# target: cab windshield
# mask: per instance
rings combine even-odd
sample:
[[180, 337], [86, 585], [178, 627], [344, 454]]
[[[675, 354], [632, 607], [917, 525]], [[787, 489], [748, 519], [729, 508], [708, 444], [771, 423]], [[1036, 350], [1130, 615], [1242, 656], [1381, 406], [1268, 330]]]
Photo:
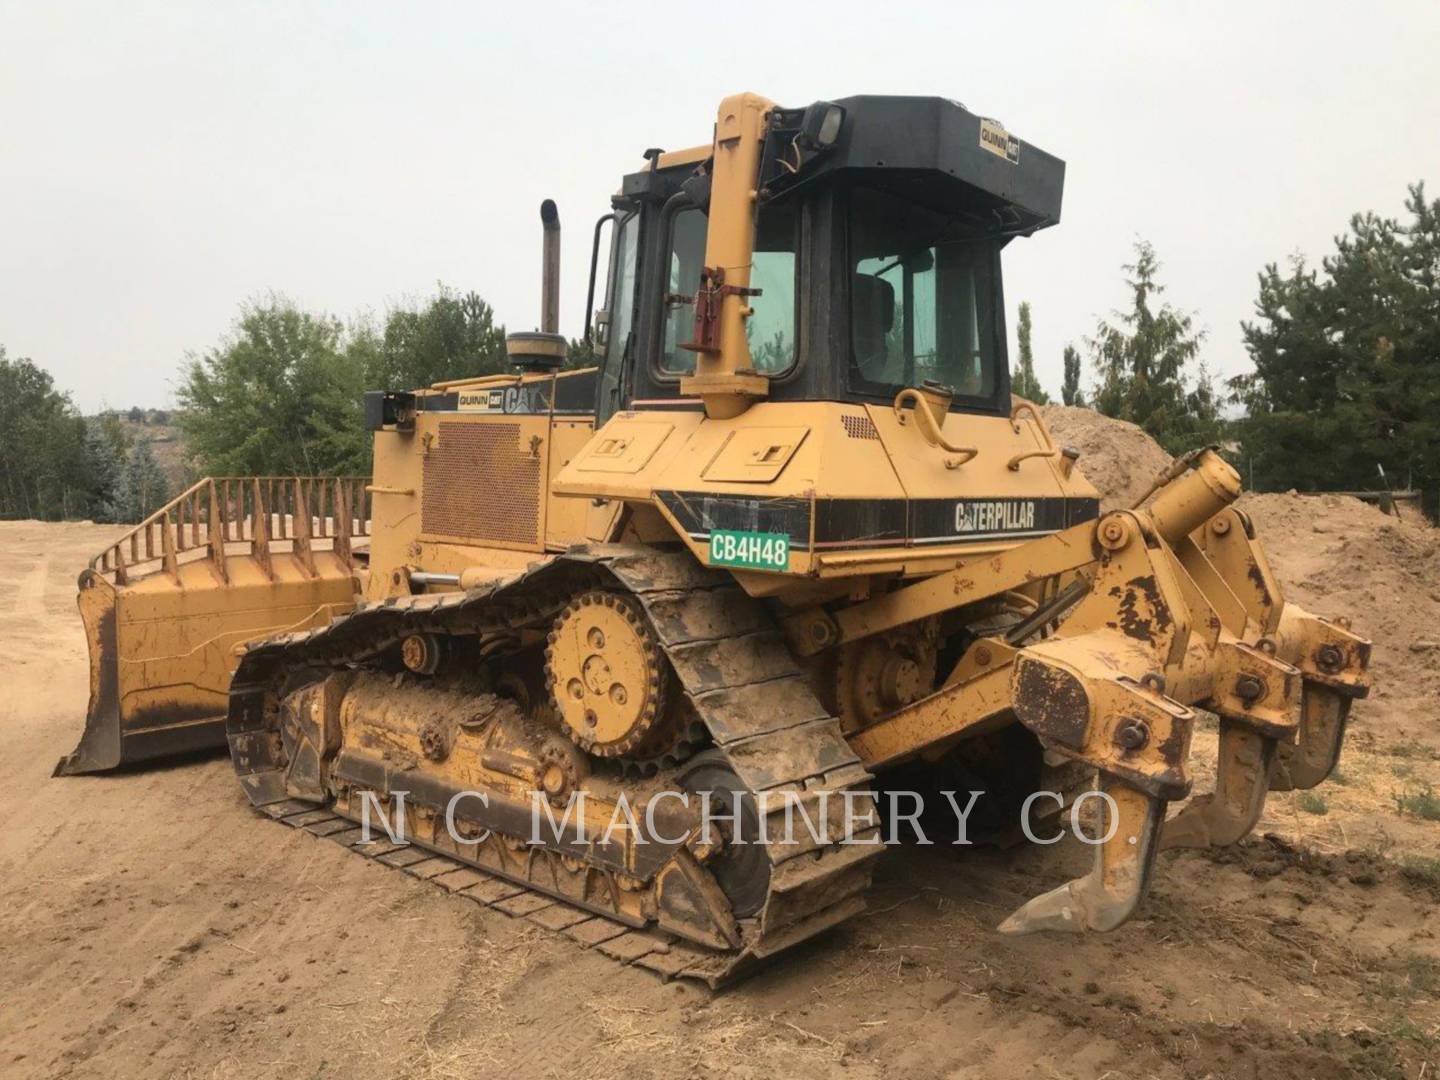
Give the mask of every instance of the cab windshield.
[[976, 238], [956, 219], [877, 190], [861, 188], [852, 191], [848, 224], [850, 275], [851, 350], [849, 380], [852, 391], [887, 397], [928, 380], [950, 387], [958, 398], [994, 399], [1002, 359], [996, 342], [997, 326], [994, 273], [996, 240]]

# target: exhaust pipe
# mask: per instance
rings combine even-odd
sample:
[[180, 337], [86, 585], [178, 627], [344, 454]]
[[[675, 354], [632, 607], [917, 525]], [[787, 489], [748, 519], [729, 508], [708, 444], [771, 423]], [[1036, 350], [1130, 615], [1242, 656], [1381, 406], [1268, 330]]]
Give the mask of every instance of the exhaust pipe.
[[559, 306], [560, 241], [561, 231], [557, 205], [552, 199], [544, 199], [540, 208], [543, 232], [541, 327], [541, 331], [548, 334], [558, 334]]
[[545, 198], [540, 207], [543, 235], [542, 266], [541, 325], [539, 331], [511, 333], [506, 338], [507, 353], [513, 365], [522, 372], [548, 373], [563, 367], [568, 343], [559, 330], [560, 224], [556, 202]]

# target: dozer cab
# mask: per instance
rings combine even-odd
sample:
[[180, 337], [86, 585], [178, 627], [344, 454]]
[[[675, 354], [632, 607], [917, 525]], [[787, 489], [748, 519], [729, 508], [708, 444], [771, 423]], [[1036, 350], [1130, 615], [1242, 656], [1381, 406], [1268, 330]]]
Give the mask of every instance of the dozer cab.
[[[1238, 497], [1238, 474], [1210, 448], [1183, 455], [1137, 506], [1104, 514], [1074, 452], [1055, 444], [1035, 406], [1010, 394], [1001, 267], [1005, 245], [1059, 221], [1063, 162], [948, 99], [860, 96], [791, 110], [749, 93], [721, 102], [710, 143], [675, 152], [650, 151], [595, 228], [590, 292], [603, 277], [604, 302], [586, 327], [600, 366], [566, 371], [558, 321], [559, 215], [546, 203], [542, 330], [509, 339], [518, 373], [366, 395], [375, 461], [372, 481], [215, 481], [176, 501], [99, 560], [81, 581], [94, 687], [87, 736], [69, 772], [203, 740], [222, 729], [250, 800], [276, 817], [340, 835], [377, 814], [407, 817], [424, 873], [466, 889], [526, 890], [539, 904], [659, 935], [668, 967], [717, 982], [860, 911], [885, 831], [873, 794], [876, 775], [917, 759], [974, 780], [1017, 816], [1043, 788], [1066, 806], [1088, 787], [1104, 798], [1093, 870], [1021, 905], [1002, 930], [1112, 930], [1136, 910], [1160, 847], [1234, 843], [1256, 824], [1268, 790], [1317, 785], [1337, 762], [1350, 703], [1367, 692], [1368, 642], [1285, 601]], [[1191, 794], [1187, 764], [1197, 708], [1219, 715], [1217, 787], [1167, 820], [1166, 806]]]

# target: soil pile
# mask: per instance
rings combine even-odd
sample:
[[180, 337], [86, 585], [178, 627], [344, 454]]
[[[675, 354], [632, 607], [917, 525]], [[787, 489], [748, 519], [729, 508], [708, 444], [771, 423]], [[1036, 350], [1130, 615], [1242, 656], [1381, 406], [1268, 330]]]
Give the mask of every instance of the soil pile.
[[1080, 451], [1079, 469], [1101, 491], [1103, 512], [1131, 506], [1148, 491], [1156, 478], [1171, 462], [1170, 456], [1137, 425], [1105, 416], [1091, 409], [1048, 404], [1040, 410], [1057, 444]]
[[1356, 710], [1357, 719], [1386, 743], [1419, 742], [1432, 751], [1440, 751], [1440, 530], [1388, 516], [1372, 505], [1345, 496], [1311, 496], [1288, 494], [1246, 494], [1238, 505], [1250, 515], [1288, 599], [1326, 617], [1349, 615], [1358, 631], [1374, 641], [1372, 661], [1374, 684], [1370, 700]]

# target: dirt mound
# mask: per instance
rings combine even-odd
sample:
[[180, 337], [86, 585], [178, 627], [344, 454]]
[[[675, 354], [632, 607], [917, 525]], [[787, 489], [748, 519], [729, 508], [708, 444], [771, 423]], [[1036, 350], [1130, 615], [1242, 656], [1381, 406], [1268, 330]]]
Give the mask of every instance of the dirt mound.
[[1080, 451], [1079, 468], [1102, 494], [1102, 511], [1131, 506], [1148, 491], [1158, 474], [1170, 464], [1171, 457], [1139, 427], [1128, 422], [1107, 417], [1091, 409], [1048, 404], [1040, 410], [1057, 443]]
[[1321, 616], [1350, 615], [1357, 630], [1375, 641], [1372, 663], [1375, 685], [1370, 699], [1357, 712], [1361, 724], [1387, 745], [1417, 741], [1433, 752], [1440, 752], [1440, 569], [1440, 530], [1390, 517], [1372, 505], [1344, 496], [1309, 496], [1287, 493], [1244, 495], [1238, 505], [1250, 515], [1287, 597]]

